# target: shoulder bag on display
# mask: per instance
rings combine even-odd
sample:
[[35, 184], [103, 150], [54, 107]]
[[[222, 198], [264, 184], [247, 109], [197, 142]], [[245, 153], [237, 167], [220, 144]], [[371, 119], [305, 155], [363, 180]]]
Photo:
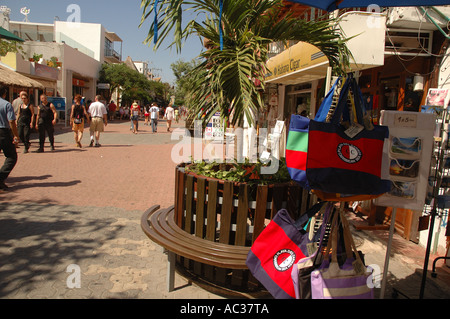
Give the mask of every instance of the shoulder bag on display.
[[[295, 114], [291, 116], [288, 137], [286, 147], [286, 162], [287, 168], [292, 180], [293, 180], [300, 184], [304, 188], [309, 189], [309, 184], [306, 175], [306, 170], [308, 147], [308, 137], [310, 118]], [[332, 104], [334, 94], [340, 80], [340, 77], [334, 84], [323, 101], [315, 118], [315, 121], [324, 122]]]
[[[361, 96], [355, 80], [351, 76], [343, 85], [338, 104], [329, 123], [311, 120], [309, 124], [308, 156], [306, 174], [310, 187], [319, 194], [332, 194], [331, 198], [344, 201], [350, 201], [353, 195], [371, 195], [365, 197], [372, 198], [390, 191], [390, 181], [382, 179], [382, 162], [384, 143], [390, 134], [387, 126], [375, 126], [371, 129], [365, 128], [363, 115], [365, 111], [362, 106]], [[350, 112], [347, 103], [350, 89], [354, 94], [354, 112]], [[341, 126], [341, 118], [352, 125], [347, 129]], [[352, 120], [352, 114], [356, 120], [356, 125]]]
[[310, 242], [308, 234], [303, 228], [310, 218], [320, 211], [325, 202], [319, 202], [313, 206], [298, 219], [294, 221], [285, 209], [280, 210], [261, 233], [254, 242], [248, 255], [246, 263], [251, 273], [271, 294], [275, 299], [291, 299], [295, 298], [295, 292], [291, 276], [292, 266], [299, 260], [308, 254], [306, 245]]
[[[365, 266], [355, 246], [346, 218], [341, 209], [339, 215], [342, 225], [346, 254], [346, 261], [342, 266], [338, 264], [337, 251], [338, 224], [336, 218], [333, 219], [331, 235], [323, 261], [319, 268], [315, 270], [311, 273], [311, 293], [312, 299], [374, 299], [373, 285], [370, 285], [370, 279], [371, 273], [368, 267]], [[331, 248], [331, 263], [328, 256]]]
[[291, 276], [293, 282], [295, 293], [296, 299], [311, 299], [311, 272], [319, 267], [322, 260], [320, 258], [325, 237], [326, 229], [330, 218], [332, 218], [334, 211], [334, 207], [333, 203], [328, 203], [325, 211], [323, 215], [322, 223], [319, 230], [317, 232], [320, 236], [318, 245], [314, 253], [301, 259], [292, 267]]

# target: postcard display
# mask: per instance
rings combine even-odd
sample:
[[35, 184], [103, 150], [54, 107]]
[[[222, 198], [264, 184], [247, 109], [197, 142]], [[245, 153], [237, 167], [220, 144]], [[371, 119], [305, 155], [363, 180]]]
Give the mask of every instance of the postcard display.
[[436, 126], [436, 115], [431, 113], [424, 113], [400, 111], [381, 111], [380, 124], [389, 127], [389, 142], [385, 144], [385, 155], [382, 169], [385, 177], [391, 181], [391, 191], [374, 200], [374, 204], [378, 206], [402, 208], [422, 211], [424, 207], [427, 190], [431, 162], [432, 152], [434, 145], [434, 134]]

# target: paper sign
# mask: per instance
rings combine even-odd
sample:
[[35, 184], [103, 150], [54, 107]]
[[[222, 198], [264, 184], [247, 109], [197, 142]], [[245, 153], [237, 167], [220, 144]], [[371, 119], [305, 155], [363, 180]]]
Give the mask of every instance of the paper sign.
[[395, 115], [394, 124], [395, 126], [400, 127], [416, 128], [417, 126], [417, 115], [415, 114], [410, 114], [404, 113], [406, 114], [397, 114]]

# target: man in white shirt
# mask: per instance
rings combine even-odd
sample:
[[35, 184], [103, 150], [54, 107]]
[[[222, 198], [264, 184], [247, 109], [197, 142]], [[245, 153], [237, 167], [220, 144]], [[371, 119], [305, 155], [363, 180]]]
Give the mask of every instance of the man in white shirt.
[[151, 122], [152, 130], [153, 133], [157, 133], [157, 126], [159, 114], [160, 111], [158, 107], [156, 102], [153, 102], [151, 107], [149, 111], [150, 113]]
[[104, 131], [104, 127], [107, 126], [107, 112], [106, 108], [104, 104], [100, 102], [102, 98], [99, 94], [95, 98], [95, 102], [91, 103], [89, 107], [88, 113], [89, 113], [91, 117], [90, 132], [90, 137], [91, 141], [89, 146], [92, 147], [94, 144], [94, 134], [95, 136], [95, 147], [99, 147], [101, 146], [99, 142], [100, 137], [100, 133]]

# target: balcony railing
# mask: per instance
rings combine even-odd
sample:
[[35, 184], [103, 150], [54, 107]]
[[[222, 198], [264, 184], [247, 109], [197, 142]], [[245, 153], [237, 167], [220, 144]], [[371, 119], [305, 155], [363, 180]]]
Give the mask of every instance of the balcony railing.
[[105, 57], [110, 57], [118, 59], [120, 61], [122, 60], [121, 56], [118, 52], [113, 49], [107, 49], [109, 48], [105, 49]]

